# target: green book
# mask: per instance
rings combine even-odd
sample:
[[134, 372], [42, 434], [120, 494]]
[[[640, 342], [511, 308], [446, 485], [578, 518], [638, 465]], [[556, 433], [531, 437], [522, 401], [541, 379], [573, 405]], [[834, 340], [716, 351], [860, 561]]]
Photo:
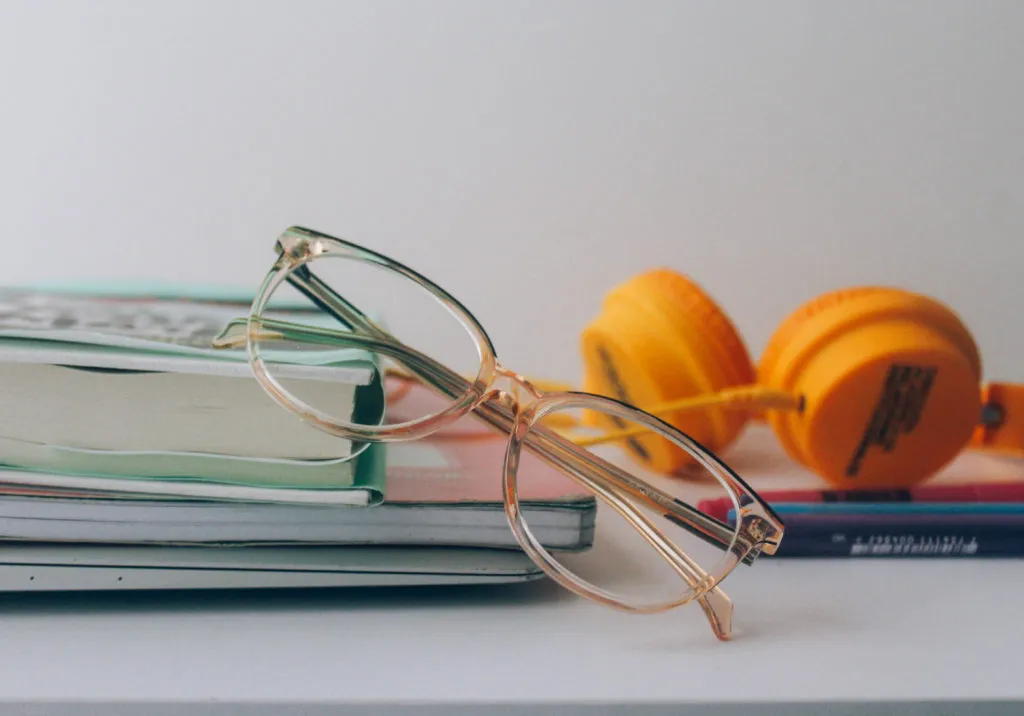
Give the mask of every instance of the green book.
[[[82, 478], [152, 494], [249, 499], [278, 499], [359, 504], [380, 502], [384, 491], [382, 470], [373, 468], [374, 460], [359, 460], [367, 447], [317, 430], [278, 405], [264, 392], [252, 374], [243, 349], [215, 349], [210, 342], [232, 320], [245, 316], [252, 298], [243, 291], [213, 287], [142, 287], [119, 284], [110, 286], [12, 287], [0, 289], [0, 378], [5, 386], [5, 410], [0, 412], [0, 464], [51, 476], [54, 484]], [[277, 375], [314, 387], [331, 384], [332, 411], [364, 425], [381, 421], [384, 407], [383, 389], [374, 356], [356, 349], [327, 347], [322, 350], [265, 352]], [[296, 320], [292, 312], [302, 312], [301, 320], [340, 327], [315, 307], [285, 307], [281, 317]]]

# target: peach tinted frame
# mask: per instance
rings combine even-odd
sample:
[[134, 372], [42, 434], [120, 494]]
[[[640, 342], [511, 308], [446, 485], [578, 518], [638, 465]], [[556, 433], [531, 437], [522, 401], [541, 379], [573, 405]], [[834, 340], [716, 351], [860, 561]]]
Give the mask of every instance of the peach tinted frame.
[[[224, 347], [244, 341], [252, 371], [263, 389], [284, 408], [320, 430], [358, 442], [397, 442], [424, 438], [470, 414], [509, 437], [503, 469], [504, 507], [510, 527], [521, 548], [551, 579], [576, 594], [612, 608], [632, 613], [657, 613], [697, 600], [719, 640], [731, 635], [732, 603], [718, 584], [740, 563], [750, 564], [762, 553], [773, 554], [782, 538], [784, 524], [756, 492], [716, 456], [682, 432], [652, 414], [613, 399], [582, 392], [545, 392], [499, 363], [491, 339], [470, 312], [452, 296], [425, 277], [387, 257], [350, 242], [301, 227], [291, 227], [276, 242], [278, 258], [260, 286], [245, 322], [226, 332], [217, 345]], [[623, 518], [680, 577], [682, 590], [678, 599], [646, 604], [629, 603], [572, 573], [544, 548], [530, 531], [519, 508], [517, 470], [523, 448], [529, 450], [586, 488]], [[361, 349], [391, 358], [418, 380], [452, 401], [443, 411], [415, 420], [385, 425], [360, 425], [343, 422], [318, 410], [288, 393], [274, 378], [260, 354], [260, 345], [277, 339], [294, 340]], [[465, 377], [393, 337], [325, 283], [314, 273], [317, 259], [336, 258], [367, 262], [397, 273], [429, 292], [460, 322], [475, 342], [480, 361], [476, 377]], [[634, 422], [685, 450], [718, 480], [737, 505], [735, 524], [727, 524], [703, 513], [541, 424], [546, 414], [565, 409], [595, 410]], [[338, 321], [344, 330], [311, 327], [265, 318], [262, 314], [275, 290], [285, 281]], [[710, 571], [699, 566], [653, 522], [645, 510], [660, 516], [720, 548], [724, 555]]]

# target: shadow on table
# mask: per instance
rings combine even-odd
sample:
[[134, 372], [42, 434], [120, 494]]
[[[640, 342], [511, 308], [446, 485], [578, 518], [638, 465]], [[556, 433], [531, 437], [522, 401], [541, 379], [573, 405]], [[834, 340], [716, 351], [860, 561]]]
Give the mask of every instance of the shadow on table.
[[341, 610], [348, 611], [388, 609], [489, 608], [513, 605], [542, 605], [574, 598], [551, 581], [544, 579], [525, 583], [475, 585], [315, 587], [311, 588], [193, 589], [44, 592], [0, 592], [0, 614], [36, 615], [169, 612], [319, 611]]

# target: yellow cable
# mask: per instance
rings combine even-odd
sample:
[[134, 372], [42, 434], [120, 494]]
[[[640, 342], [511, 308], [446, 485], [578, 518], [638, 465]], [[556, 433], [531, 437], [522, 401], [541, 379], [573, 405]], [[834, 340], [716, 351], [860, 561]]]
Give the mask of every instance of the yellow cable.
[[[638, 406], [646, 412], [662, 418], [667, 414], [716, 406], [728, 409], [744, 409], [750, 411], [777, 410], [785, 411], [801, 409], [801, 399], [793, 394], [756, 385], [749, 385], [727, 389], [719, 392], [686, 397], [649, 406]], [[648, 428], [637, 427], [622, 430], [610, 431], [599, 435], [583, 436], [564, 435], [578, 445], [584, 447], [616, 441], [647, 432]], [[557, 430], [577, 427], [580, 421], [570, 414], [556, 412], [542, 419], [542, 423]], [[555, 381], [529, 378], [530, 382], [542, 392], [567, 392], [575, 390], [571, 385]], [[386, 373], [392, 377], [408, 380], [415, 379], [411, 375], [399, 369], [389, 368]]]
[[[801, 405], [799, 397], [792, 394], [755, 385], [728, 389], [718, 393], [695, 396], [662, 403], [644, 408], [645, 411], [657, 416], [664, 416], [665, 414], [716, 406], [727, 408], [742, 408], [750, 410], [799, 410]], [[566, 436], [579, 446], [584, 447], [610, 442], [649, 432], [649, 428], [639, 427], [606, 432], [600, 435], [575, 437], [571, 435]]]

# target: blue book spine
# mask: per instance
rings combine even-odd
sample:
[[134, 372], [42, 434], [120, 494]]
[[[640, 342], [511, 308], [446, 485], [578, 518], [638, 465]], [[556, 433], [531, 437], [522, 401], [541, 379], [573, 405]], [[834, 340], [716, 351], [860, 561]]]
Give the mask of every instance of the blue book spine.
[[933, 557], [1024, 557], [1024, 515], [995, 514], [961, 515], [952, 514], [880, 515], [826, 515], [792, 514], [784, 517], [785, 533], [775, 558], [838, 557], [864, 558]]

